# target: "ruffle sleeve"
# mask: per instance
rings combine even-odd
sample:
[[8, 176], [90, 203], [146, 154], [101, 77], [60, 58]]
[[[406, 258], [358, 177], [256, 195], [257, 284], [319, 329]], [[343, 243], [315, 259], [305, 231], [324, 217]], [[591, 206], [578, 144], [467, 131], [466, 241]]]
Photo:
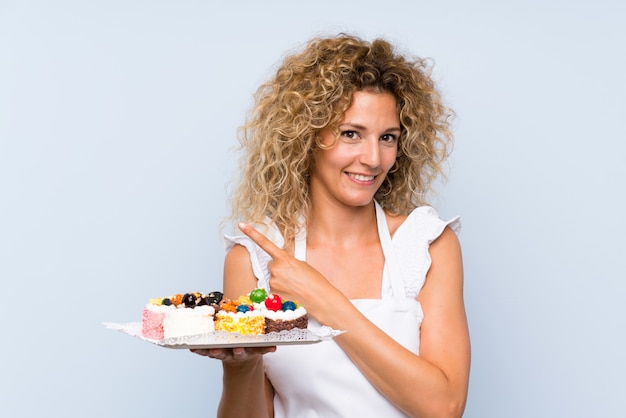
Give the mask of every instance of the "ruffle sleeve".
[[[425, 282], [426, 276], [432, 262], [429, 251], [429, 247], [443, 232], [448, 225], [458, 236], [461, 229], [461, 222], [458, 216], [446, 221], [440, 218], [434, 208], [426, 205], [415, 209], [398, 229], [391, 240], [398, 258], [405, 288], [406, 296], [416, 298]], [[391, 285], [384, 280], [382, 294], [387, 296], [391, 290]]]

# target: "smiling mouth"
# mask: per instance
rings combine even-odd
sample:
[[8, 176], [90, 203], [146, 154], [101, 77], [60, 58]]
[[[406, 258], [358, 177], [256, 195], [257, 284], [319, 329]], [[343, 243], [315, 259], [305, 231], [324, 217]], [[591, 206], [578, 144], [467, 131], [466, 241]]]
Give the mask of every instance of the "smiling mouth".
[[365, 182], [373, 181], [376, 177], [377, 176], [371, 175], [366, 175], [351, 173], [347, 173], [350, 177], [358, 181]]

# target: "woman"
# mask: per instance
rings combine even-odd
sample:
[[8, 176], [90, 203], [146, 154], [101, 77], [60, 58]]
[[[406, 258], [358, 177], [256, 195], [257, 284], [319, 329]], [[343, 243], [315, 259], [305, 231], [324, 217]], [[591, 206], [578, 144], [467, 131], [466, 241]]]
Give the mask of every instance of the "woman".
[[432, 208], [424, 205], [424, 197], [441, 170], [452, 137], [449, 127], [450, 111], [443, 105], [430, 77], [426, 61], [410, 60], [396, 53], [390, 44], [380, 39], [369, 43], [351, 36], [312, 39], [303, 51], [287, 57], [273, 79], [257, 90], [255, 108], [241, 135], [243, 151], [240, 182], [233, 196], [233, 219], [246, 221], [238, 226], [244, 235], [227, 237], [228, 249], [224, 271], [224, 293], [233, 299], [260, 286], [305, 305], [313, 327], [322, 324], [346, 332], [327, 342], [304, 346], [194, 350], [198, 353], [222, 360], [224, 372], [223, 393], [218, 412], [220, 416], [300, 417], [403, 416], [430, 417], [463, 415], [469, 378], [470, 347], [463, 297], [461, 249], [455, 233], [459, 220], [441, 221]]

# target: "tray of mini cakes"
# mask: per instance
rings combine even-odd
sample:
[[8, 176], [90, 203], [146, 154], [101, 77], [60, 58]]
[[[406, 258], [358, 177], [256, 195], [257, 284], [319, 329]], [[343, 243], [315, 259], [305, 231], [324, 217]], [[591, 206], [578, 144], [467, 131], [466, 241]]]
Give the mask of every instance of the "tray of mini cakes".
[[152, 299], [143, 307], [142, 322], [118, 323], [103, 323], [107, 328], [119, 331], [157, 345], [168, 348], [183, 349], [249, 347], [312, 344], [333, 338], [342, 333], [325, 326], [318, 326], [309, 321], [307, 310], [296, 301], [283, 300], [280, 295], [269, 293], [264, 289], [259, 288], [235, 300], [228, 299], [219, 290], [209, 293], [193, 292]]

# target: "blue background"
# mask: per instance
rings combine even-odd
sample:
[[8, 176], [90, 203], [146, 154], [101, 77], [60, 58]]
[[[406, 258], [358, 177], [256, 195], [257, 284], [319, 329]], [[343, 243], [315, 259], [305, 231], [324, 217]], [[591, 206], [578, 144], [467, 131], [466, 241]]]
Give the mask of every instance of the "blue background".
[[435, 77], [456, 113], [456, 148], [450, 163], [450, 179], [433, 201], [443, 218], [462, 214], [467, 306], [473, 346], [473, 363], [466, 417], [623, 417], [625, 385], [626, 271], [624, 265], [626, 150], [626, 57], [624, 53], [626, 6], [619, 1], [384, 1], [233, 1], [229, 2], [112, 0], [0, 1], [0, 314], [2, 354], [0, 358], [0, 401], [2, 416], [141, 417], [176, 414], [213, 417], [221, 388], [221, 365], [181, 350], [166, 350], [104, 328], [101, 323], [136, 321], [148, 298], [191, 290], [221, 290], [223, 250], [218, 226], [226, 212], [226, 183], [236, 166], [235, 133], [252, 104], [251, 95], [259, 84], [269, 78], [285, 52], [298, 48], [313, 35], [346, 31], [369, 38], [383, 35], [405, 51], [435, 59]]

